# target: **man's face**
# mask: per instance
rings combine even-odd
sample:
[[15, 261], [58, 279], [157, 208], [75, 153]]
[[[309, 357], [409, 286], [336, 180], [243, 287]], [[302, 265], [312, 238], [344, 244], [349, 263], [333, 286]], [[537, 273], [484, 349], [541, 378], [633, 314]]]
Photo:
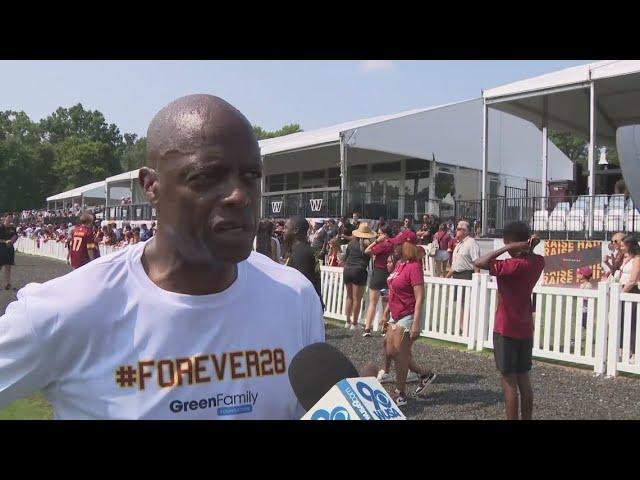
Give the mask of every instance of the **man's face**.
[[[510, 256], [514, 258], [520, 255], [522, 253], [518, 250], [514, 250], [510, 249], [506, 252], [508, 252]], [[516, 242], [512, 239], [508, 238], [503, 238], [504, 245], [507, 247], [511, 244], [515, 243]]]
[[250, 128], [223, 110], [217, 118], [216, 126], [207, 126], [208, 137], [190, 151], [170, 151], [158, 160], [157, 209], [159, 222], [169, 238], [187, 261], [195, 263], [238, 263], [250, 255], [254, 238], [257, 231], [260, 190], [260, 180], [262, 169], [259, 148]]
[[7, 226], [11, 225], [13, 222], [13, 217], [9, 215], [7, 215], [4, 220], [4, 224]]
[[457, 226], [456, 233], [456, 237], [459, 241], [463, 239], [469, 235], [468, 225], [464, 222], [459, 222]]
[[354, 223], [359, 221], [359, 217], [357, 213], [353, 213], [352, 218]]
[[622, 242], [623, 236], [617, 234], [612, 237], [612, 242], [614, 249], [614, 251], [621, 251]]
[[283, 235], [284, 239], [290, 242], [294, 240], [296, 233], [295, 228], [291, 220], [292, 219], [290, 219], [286, 221]]
[[423, 223], [426, 224], [429, 222], [429, 217], [426, 215], [424, 215], [423, 218]]
[[410, 222], [409, 223], [409, 219], [405, 219], [404, 222], [404, 226], [407, 227], [408, 227]]

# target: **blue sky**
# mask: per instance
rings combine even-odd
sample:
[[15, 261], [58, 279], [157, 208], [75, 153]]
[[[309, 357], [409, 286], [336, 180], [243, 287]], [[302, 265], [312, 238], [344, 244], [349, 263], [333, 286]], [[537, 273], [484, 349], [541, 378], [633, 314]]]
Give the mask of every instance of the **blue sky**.
[[276, 129], [287, 123], [299, 123], [306, 130], [360, 118], [391, 113], [479, 97], [481, 90], [560, 69], [591, 62], [590, 60], [482, 61], [295, 61], [0, 61], [0, 110], [23, 110], [36, 121], [61, 106], [69, 107], [79, 102], [87, 108], [101, 110], [109, 123], [117, 123], [122, 133], [129, 132], [145, 135], [149, 121], [160, 108], [175, 98], [192, 93], [206, 93], [221, 96], [241, 110], [251, 122], [269, 130]]

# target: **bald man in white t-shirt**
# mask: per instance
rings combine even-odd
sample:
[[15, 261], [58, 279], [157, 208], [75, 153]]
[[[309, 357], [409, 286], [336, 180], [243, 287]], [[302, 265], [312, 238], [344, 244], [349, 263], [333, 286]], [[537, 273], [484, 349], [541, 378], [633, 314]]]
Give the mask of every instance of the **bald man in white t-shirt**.
[[147, 134], [147, 167], [141, 169], [138, 179], [147, 199], [157, 211], [158, 233], [151, 239], [92, 262], [67, 275], [42, 284], [28, 284], [0, 318], [0, 408], [40, 390], [52, 405], [55, 419], [298, 419], [305, 414], [289, 383], [287, 372], [292, 357], [306, 345], [324, 341], [323, 312], [313, 285], [300, 273], [251, 250], [257, 228], [262, 162], [250, 121], [221, 98], [195, 94], [176, 100], [161, 110], [152, 121]]

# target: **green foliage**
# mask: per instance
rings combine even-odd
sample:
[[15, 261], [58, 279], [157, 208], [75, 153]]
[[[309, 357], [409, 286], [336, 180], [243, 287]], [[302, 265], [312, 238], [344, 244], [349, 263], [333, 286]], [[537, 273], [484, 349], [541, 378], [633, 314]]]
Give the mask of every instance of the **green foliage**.
[[303, 131], [299, 124], [287, 124], [278, 130], [274, 131], [267, 131], [258, 126], [253, 125], [254, 132], [258, 140], [272, 138], [291, 134], [301, 132]]
[[[588, 141], [584, 139], [568, 133], [556, 132], [549, 132], [549, 140], [553, 143], [572, 161], [581, 164], [587, 171], [588, 155]], [[608, 146], [606, 152], [607, 160], [610, 167], [619, 167], [619, 160], [615, 147]], [[596, 163], [598, 162], [600, 153], [598, 145], [595, 152], [596, 158]]]
[[[37, 122], [32, 121], [25, 112], [0, 111], [0, 212], [42, 208], [47, 196], [100, 180], [112, 175], [142, 167], [145, 163], [146, 138], [138, 138], [136, 134], [121, 134], [116, 124], [109, 124], [102, 113], [96, 110], [86, 110], [81, 103], [69, 108], [60, 107], [50, 115]], [[302, 131], [299, 124], [288, 124], [278, 130], [270, 132], [254, 125], [254, 131], [258, 139], [270, 138]]]

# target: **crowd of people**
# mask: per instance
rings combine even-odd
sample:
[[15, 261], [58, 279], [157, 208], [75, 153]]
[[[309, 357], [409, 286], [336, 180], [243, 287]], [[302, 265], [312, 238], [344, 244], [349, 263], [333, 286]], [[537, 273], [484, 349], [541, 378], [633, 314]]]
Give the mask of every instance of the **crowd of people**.
[[[518, 418], [517, 402], [521, 402], [521, 417], [531, 417], [532, 393], [528, 375], [531, 364], [531, 337], [528, 324], [514, 327], [515, 318], [536, 308], [531, 302], [531, 293], [544, 268], [543, 257], [532, 253], [539, 240], [523, 222], [513, 222], [505, 231], [505, 247], [482, 256], [475, 235], [480, 227], [465, 220], [442, 222], [430, 215], [424, 215], [422, 223], [416, 230], [408, 218], [399, 226], [393, 226], [383, 218], [369, 223], [361, 220], [357, 212], [350, 218], [310, 222], [298, 216], [286, 221], [263, 219], [260, 223], [255, 249], [276, 261], [297, 268], [310, 279], [321, 297], [319, 264], [342, 268], [346, 294], [345, 309], [345, 328], [358, 330], [363, 298], [367, 285], [369, 298], [362, 337], [370, 337], [378, 303], [382, 299], [383, 311], [381, 321], [384, 340], [385, 365], [378, 373], [378, 381], [387, 382], [391, 380], [389, 372], [392, 359], [396, 366], [396, 382], [395, 399], [398, 405], [406, 404], [406, 382], [417, 381], [416, 395], [421, 396], [437, 374], [413, 362], [410, 347], [419, 334], [420, 314], [424, 301], [424, 258], [433, 257], [433, 276], [471, 280], [473, 273], [485, 269], [498, 278], [500, 295], [504, 303], [497, 315], [497, 324], [494, 340], [496, 347], [496, 363], [503, 376], [503, 389], [509, 418]], [[618, 233], [613, 236], [609, 247], [612, 253], [604, 260], [608, 270], [604, 277], [622, 284], [624, 293], [640, 293], [640, 246], [636, 237]], [[580, 288], [596, 288], [591, 267], [584, 266], [577, 270]], [[630, 336], [635, 339], [636, 313], [634, 303]], [[509, 261], [496, 261], [497, 257], [507, 251], [512, 255]], [[464, 327], [462, 310], [460, 316], [460, 332]], [[631, 341], [631, 354], [635, 355], [635, 342]], [[586, 310], [582, 322], [586, 327]]]
[[[61, 218], [47, 215], [48, 211], [23, 211], [16, 215], [12, 214], [5, 214], [0, 221], [0, 267], [4, 267], [4, 289], [11, 289], [11, 267], [16, 259], [14, 255], [15, 249], [14, 244], [22, 237], [33, 239], [39, 247], [49, 242], [63, 243], [68, 251], [67, 262], [75, 268], [78, 268], [94, 258], [84, 255], [82, 260], [74, 265], [72, 259], [74, 234], [82, 231], [82, 237], [88, 239], [88, 245], [96, 245], [96, 257], [99, 256], [99, 246], [109, 246], [117, 249], [127, 247], [152, 238], [156, 232], [156, 225], [153, 221], [149, 227], [146, 223], [135, 227], [129, 224], [124, 224], [120, 226], [113, 222], [101, 226], [100, 221], [95, 219], [95, 211], [87, 210], [83, 212], [76, 212], [67, 218], [73, 222], [60, 221], [52, 223], [47, 222], [52, 218]], [[87, 250], [83, 244], [82, 251]]]
[[408, 217], [399, 225], [394, 225], [383, 217], [371, 222], [361, 220], [358, 212], [354, 212], [351, 218], [333, 219], [311, 222], [298, 215], [284, 221], [260, 220], [254, 249], [275, 261], [296, 268], [312, 282], [322, 302], [320, 264], [342, 268], [346, 294], [345, 305], [345, 329], [358, 330], [363, 296], [368, 284], [369, 300], [362, 337], [370, 337], [378, 303], [382, 299], [383, 310], [381, 322], [384, 341], [385, 366], [378, 373], [378, 380], [385, 382], [392, 380], [389, 373], [391, 361], [396, 364], [396, 381], [395, 400], [399, 406], [406, 404], [406, 382], [417, 381], [416, 395], [424, 395], [429, 384], [437, 377], [435, 373], [413, 361], [410, 347], [419, 335], [421, 312], [424, 301], [424, 258], [428, 255], [433, 256], [436, 263], [435, 275], [469, 279], [474, 271], [479, 271], [474, 265], [480, 254], [479, 246], [472, 236], [472, 225], [467, 221], [461, 220], [455, 225], [453, 218], [444, 223], [429, 215], [424, 215], [420, 226], [416, 229]]

